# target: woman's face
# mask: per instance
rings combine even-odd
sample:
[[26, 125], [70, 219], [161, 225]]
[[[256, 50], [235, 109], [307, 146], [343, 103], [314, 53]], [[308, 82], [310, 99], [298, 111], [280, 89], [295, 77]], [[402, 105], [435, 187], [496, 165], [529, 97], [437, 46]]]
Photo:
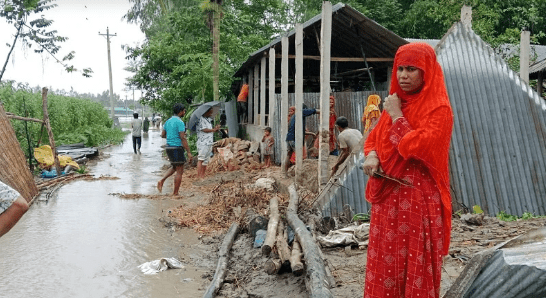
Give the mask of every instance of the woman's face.
[[400, 88], [404, 91], [408, 93], [415, 93], [419, 91], [423, 84], [423, 73], [420, 69], [413, 66], [401, 66], [403, 65], [397, 67], [397, 77]]
[[330, 108], [334, 107], [335, 103], [335, 99], [334, 98], [330, 98], [330, 103], [329, 101], [330, 105]]

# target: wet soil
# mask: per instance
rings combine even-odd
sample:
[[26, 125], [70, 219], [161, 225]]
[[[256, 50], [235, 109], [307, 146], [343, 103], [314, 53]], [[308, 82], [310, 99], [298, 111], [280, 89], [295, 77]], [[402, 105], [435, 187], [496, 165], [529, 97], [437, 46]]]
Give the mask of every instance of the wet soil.
[[[253, 238], [247, 231], [243, 231], [236, 239], [232, 248], [226, 280], [218, 295], [220, 297], [307, 297], [308, 293], [304, 276], [298, 276], [286, 271], [276, 275], [269, 275], [264, 272], [263, 265], [269, 258], [262, 255], [261, 250], [253, 247]], [[481, 226], [471, 225], [454, 215], [453, 220], [452, 238], [449, 255], [444, 257], [442, 274], [441, 291], [442, 296], [455, 281], [473, 255], [522, 234], [545, 225], [546, 219], [541, 218], [508, 222], [502, 221], [496, 218], [485, 217]], [[336, 281], [336, 286], [330, 290], [335, 297], [363, 297], [363, 292], [367, 251], [366, 247], [336, 247], [322, 249], [326, 262]], [[275, 179], [277, 184], [276, 190], [281, 193], [286, 192], [288, 185], [293, 182], [293, 177], [284, 178], [281, 173], [280, 166], [273, 167], [248, 173], [243, 171], [215, 173], [202, 181], [193, 181], [192, 186], [209, 187], [223, 181], [232, 180], [250, 184], [260, 177], [271, 177]], [[216, 253], [223, 240], [223, 234], [212, 236], [204, 236], [201, 240], [206, 250], [208, 273], [204, 275], [203, 290], [208, 287], [207, 281], [212, 280], [216, 267], [217, 258]], [[316, 160], [310, 160], [305, 163], [306, 172], [311, 176], [316, 174], [316, 168], [312, 168]], [[206, 197], [208, 192], [202, 192], [198, 197]], [[189, 180], [193, 180], [190, 169]], [[310, 187], [313, 188], [313, 184], [309, 183]], [[191, 191], [200, 192], [195, 189]]]

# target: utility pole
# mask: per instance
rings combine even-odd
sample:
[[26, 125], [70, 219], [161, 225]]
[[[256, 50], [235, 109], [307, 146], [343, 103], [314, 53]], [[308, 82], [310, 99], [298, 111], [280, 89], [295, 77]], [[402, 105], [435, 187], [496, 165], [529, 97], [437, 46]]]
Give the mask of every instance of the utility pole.
[[117, 36], [116, 32], [115, 34], [109, 34], [109, 29], [107, 26], [107, 33], [105, 34], [101, 34], [99, 30], [99, 35], [106, 36], [107, 40], [107, 49], [108, 57], [109, 77], [110, 93], [111, 113], [112, 120], [114, 121], [115, 117], [114, 101], [113, 97], [113, 93], [112, 72], [111, 64], [110, 45], [110, 37], [113, 36]]

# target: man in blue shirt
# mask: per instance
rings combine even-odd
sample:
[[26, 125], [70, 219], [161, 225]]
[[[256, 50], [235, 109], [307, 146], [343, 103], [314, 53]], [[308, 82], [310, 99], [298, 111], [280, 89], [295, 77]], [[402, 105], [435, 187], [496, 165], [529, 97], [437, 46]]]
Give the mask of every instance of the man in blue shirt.
[[157, 186], [160, 193], [161, 193], [164, 181], [169, 177], [176, 172], [176, 175], [174, 181], [173, 195], [178, 195], [183, 173], [183, 166], [186, 160], [184, 156], [184, 148], [187, 152], [188, 158], [190, 161], [192, 158], [191, 152], [186, 137], [186, 130], [184, 122], [180, 119], [185, 115], [186, 110], [183, 104], [176, 104], [173, 108], [174, 115], [165, 122], [160, 136], [167, 139], [166, 152], [172, 166], [165, 174], [162, 179], [158, 181]]
[[[284, 172], [287, 172], [290, 165], [290, 158], [295, 150], [295, 118], [296, 114], [295, 107], [293, 106], [289, 108], [289, 123], [288, 132], [286, 138], [288, 153], [286, 157], [285, 163], [285, 167]], [[310, 116], [314, 114], [319, 114], [319, 111], [315, 109], [309, 109], [304, 106], [302, 110], [303, 122], [303, 136], [305, 133], [306, 117]]]

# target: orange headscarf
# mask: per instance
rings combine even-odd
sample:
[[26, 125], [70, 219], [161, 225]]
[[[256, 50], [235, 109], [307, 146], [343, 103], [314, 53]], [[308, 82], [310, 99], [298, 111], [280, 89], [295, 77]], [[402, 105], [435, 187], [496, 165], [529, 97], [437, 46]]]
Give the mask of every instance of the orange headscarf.
[[249, 92], [249, 85], [245, 83], [241, 88], [240, 92], [237, 99], [238, 102], [245, 102], [247, 101], [247, 97]]
[[373, 94], [368, 97], [367, 104], [364, 111], [362, 118], [362, 121], [365, 126], [364, 131], [364, 133], [368, 133], [372, 127], [373, 120], [379, 118], [381, 113], [379, 107], [379, 106], [381, 99], [379, 95]]
[[[390, 94], [396, 93], [401, 98], [403, 115], [413, 129], [402, 138], [396, 147], [388, 138], [388, 132], [392, 125], [392, 120], [388, 113], [383, 112], [376, 127], [372, 130], [365, 144], [364, 148], [366, 155], [373, 150], [377, 152], [382, 169], [388, 174], [396, 176], [402, 172], [400, 165], [388, 162], [397, 159], [392, 157], [399, 154], [405, 160], [412, 158], [422, 161], [430, 172], [440, 191], [443, 208], [445, 234], [443, 253], [448, 254], [451, 226], [451, 198], [449, 184], [448, 159], [449, 147], [453, 124], [453, 114], [446, 90], [443, 73], [432, 47], [425, 43], [411, 43], [400, 47], [396, 53], [391, 80]], [[423, 86], [420, 92], [413, 94], [407, 94], [400, 88], [397, 78], [397, 67], [402, 66], [413, 66], [423, 71]]]

